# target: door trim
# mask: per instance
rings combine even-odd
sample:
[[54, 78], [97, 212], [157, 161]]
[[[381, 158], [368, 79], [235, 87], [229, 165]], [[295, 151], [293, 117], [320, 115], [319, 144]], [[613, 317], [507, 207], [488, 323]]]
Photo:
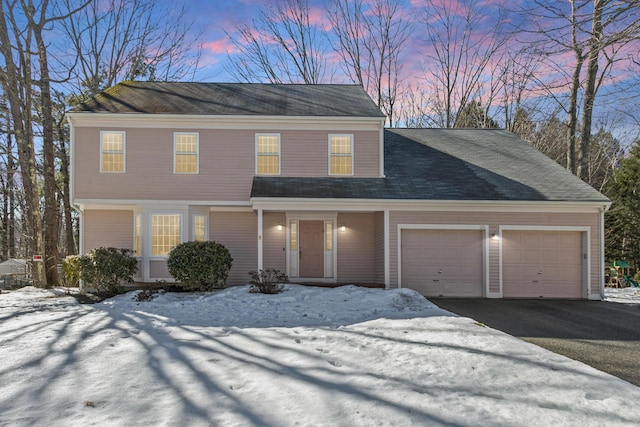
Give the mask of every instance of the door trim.
[[[305, 282], [330, 283], [337, 283], [337, 275], [338, 233], [338, 228], [337, 224], [338, 212], [297, 212], [285, 212], [286, 226], [286, 272], [290, 279]], [[298, 223], [298, 234], [299, 232], [299, 221], [303, 221], [310, 220], [321, 220], [327, 222], [331, 222], [333, 225], [332, 233], [333, 247], [331, 260], [332, 266], [332, 277], [327, 277], [326, 272], [324, 278], [308, 278], [296, 276], [292, 276], [292, 259], [291, 240], [291, 223]]]

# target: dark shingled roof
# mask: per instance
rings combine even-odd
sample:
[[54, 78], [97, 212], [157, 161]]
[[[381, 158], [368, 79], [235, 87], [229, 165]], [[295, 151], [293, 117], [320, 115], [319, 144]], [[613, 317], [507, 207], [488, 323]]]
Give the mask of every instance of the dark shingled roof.
[[264, 177], [254, 177], [251, 197], [387, 199], [454, 201], [470, 200], [477, 201], [561, 201], [606, 203], [609, 199], [567, 171], [552, 160], [508, 131], [502, 130], [467, 129], [385, 129], [385, 178], [350, 178]]
[[196, 115], [239, 115], [284, 116], [385, 117], [360, 85], [313, 85], [279, 84], [220, 83], [164, 82], [123, 82], [105, 90], [72, 110], [72, 112], [111, 113], [191, 114]]

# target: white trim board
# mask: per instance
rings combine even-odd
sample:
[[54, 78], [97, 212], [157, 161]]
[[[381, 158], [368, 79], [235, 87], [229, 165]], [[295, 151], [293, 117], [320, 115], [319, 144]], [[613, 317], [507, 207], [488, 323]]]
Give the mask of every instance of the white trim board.
[[239, 115], [203, 115], [132, 113], [111, 113], [69, 112], [66, 118], [72, 126], [83, 127], [94, 127], [117, 126], [124, 128], [160, 128], [183, 129], [245, 129], [250, 128], [268, 130], [324, 130], [347, 131], [378, 131], [384, 127], [386, 118], [380, 117], [307, 116], [261, 116]]

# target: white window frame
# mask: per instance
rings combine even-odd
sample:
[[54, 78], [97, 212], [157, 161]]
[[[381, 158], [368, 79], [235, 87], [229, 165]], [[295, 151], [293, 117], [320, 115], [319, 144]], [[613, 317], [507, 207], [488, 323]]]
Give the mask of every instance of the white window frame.
[[[126, 131], [106, 130], [102, 130], [100, 133], [100, 173], [126, 173]], [[102, 137], [106, 134], [122, 134], [122, 140], [123, 170], [121, 171], [107, 171], [103, 170], [103, 155], [105, 152], [103, 148], [103, 144], [104, 138]], [[117, 153], [121, 152], [109, 151], [108, 154]]]
[[[273, 176], [277, 176], [281, 175], [281, 135], [278, 133], [256, 133], [255, 138], [255, 175]], [[258, 168], [259, 145], [258, 142], [261, 136], [277, 137], [277, 141], [278, 173], [259, 173]]]
[[[355, 165], [354, 156], [355, 158], [354, 149], [354, 134], [329, 134], [328, 137], [328, 170], [328, 175], [333, 176], [353, 176], [355, 171]], [[346, 155], [336, 154], [332, 154], [331, 149], [331, 142], [333, 137], [349, 137], [350, 141], [351, 173], [349, 174], [335, 174], [331, 173], [331, 160], [332, 156], [341, 157], [347, 157]]]
[[153, 231], [153, 220], [154, 216], [175, 216], [179, 217], [179, 240], [176, 246], [183, 242], [184, 217], [182, 213], [170, 212], [157, 212], [155, 213], [150, 213], [149, 216], [149, 259], [155, 259], [155, 260], [168, 258], [168, 253], [165, 255], [156, 255], [153, 253], [154, 249], [153, 244], [153, 240], [154, 236]]
[[191, 237], [192, 241], [196, 241], [196, 218], [200, 217], [204, 218], [204, 240], [202, 241], [208, 241], [209, 239], [208, 215], [202, 214], [193, 214], [192, 216]]
[[[185, 174], [187, 175], [192, 174], [199, 174], [199, 132], [174, 132], [173, 137], [173, 174]], [[196, 172], [180, 172], [176, 171], [176, 158], [178, 154], [176, 150], [177, 140], [177, 136], [181, 135], [195, 135], [196, 141], [196, 152], [195, 150], [196, 160]], [[179, 154], [194, 154], [194, 153], [182, 152]]]

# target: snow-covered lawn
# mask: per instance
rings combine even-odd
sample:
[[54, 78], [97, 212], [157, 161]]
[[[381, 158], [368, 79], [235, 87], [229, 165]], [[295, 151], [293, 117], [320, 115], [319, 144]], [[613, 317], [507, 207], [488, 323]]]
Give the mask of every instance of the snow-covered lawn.
[[82, 305], [58, 292], [27, 288], [0, 295], [0, 425], [5, 426], [125, 426], [314, 426], [533, 425], [537, 426], [634, 425], [640, 424], [640, 388], [578, 362], [550, 352], [464, 318], [456, 317], [438, 308], [413, 291], [369, 289], [350, 286], [328, 289], [288, 285], [284, 293], [277, 295], [250, 294], [245, 286], [208, 294], [164, 294], [149, 302], [134, 302], [132, 292], [95, 305]]
[[629, 287], [625, 288], [605, 288], [605, 296], [604, 300], [611, 302], [627, 304], [640, 304], [640, 288]]

